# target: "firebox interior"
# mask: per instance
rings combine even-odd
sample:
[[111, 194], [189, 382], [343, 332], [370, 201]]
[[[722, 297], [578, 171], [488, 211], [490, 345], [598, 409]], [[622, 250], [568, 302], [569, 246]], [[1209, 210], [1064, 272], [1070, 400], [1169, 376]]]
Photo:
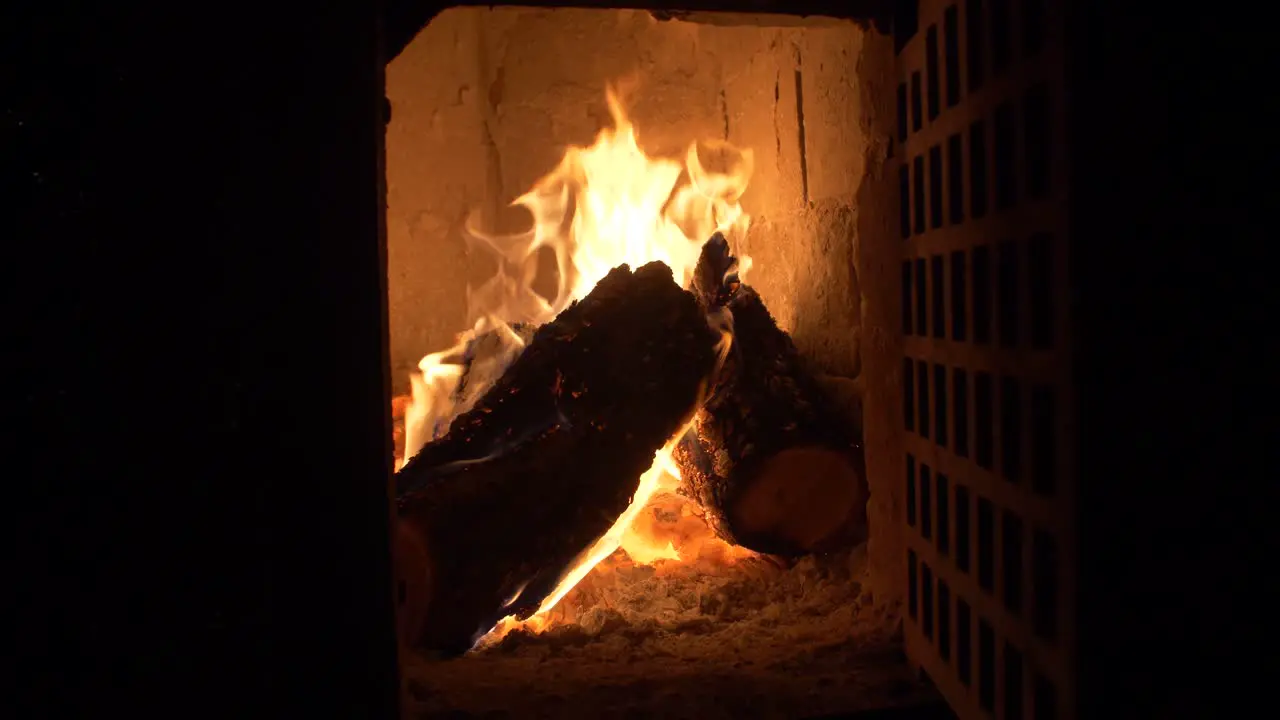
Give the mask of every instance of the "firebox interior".
[[[612, 122], [605, 89], [616, 88], [645, 155], [681, 159], [696, 142], [701, 160], [713, 167], [721, 143], [752, 152], [750, 181], [739, 200], [750, 226], [732, 239], [735, 254], [751, 257], [748, 281], [823, 380], [854, 429], [862, 426], [860, 397], [863, 289], [859, 281], [859, 189], [889, 153], [863, 80], [879, 81], [892, 63], [892, 41], [851, 21], [740, 15], [700, 15], [696, 20], [660, 19], [645, 11], [503, 8], [453, 8], [435, 17], [387, 68], [387, 222], [392, 376], [396, 394], [404, 395], [424, 356], [449, 348], [472, 321], [476, 289], [494, 275], [496, 261], [467, 235], [468, 222], [500, 234], [527, 230], [534, 217], [509, 205], [559, 164], [569, 146], [585, 147]], [[869, 478], [872, 502], [851, 483], [836, 492], [813, 479], [845, 472], [822, 455], [798, 448], [772, 458], [739, 514], [742, 521], [815, 546], [830, 540], [836, 551], [783, 562], [712, 538], [692, 508], [662, 486], [629, 530], [647, 536], [645, 552], [617, 550], [604, 559], [545, 616], [488, 637], [462, 659], [441, 660], [408, 653], [405, 670], [416, 711], [424, 715], [528, 709], [533, 714], [739, 716], [763, 712], [812, 717], [932, 698], [907, 667], [895, 641], [896, 592], [878, 592], [864, 537], [812, 537], [817, 526], [832, 527], [855, 505], [875, 505], [877, 479]], [[555, 296], [560, 268], [545, 250], [521, 261], [519, 272], [544, 299]], [[803, 505], [815, 523], [796, 522], [783, 504]], [[402, 610], [401, 623], [421, 620]], [[877, 512], [868, 512], [874, 537]]]

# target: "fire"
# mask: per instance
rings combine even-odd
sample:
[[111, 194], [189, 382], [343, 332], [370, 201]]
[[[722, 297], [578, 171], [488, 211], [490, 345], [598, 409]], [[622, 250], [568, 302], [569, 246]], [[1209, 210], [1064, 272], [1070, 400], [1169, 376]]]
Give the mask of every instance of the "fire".
[[[688, 286], [704, 241], [718, 230], [730, 238], [744, 235], [750, 220], [739, 204], [753, 170], [753, 152], [718, 141], [691, 144], [682, 160], [647, 156], [639, 146], [637, 134], [614, 90], [605, 93], [615, 127], [602, 129], [590, 147], [569, 147], [558, 166], [511, 204], [528, 209], [534, 221], [527, 232], [505, 236], [485, 233], [472, 218], [467, 225], [467, 235], [498, 258], [496, 276], [467, 294], [471, 329], [458, 336], [456, 346], [424, 357], [411, 381], [412, 397], [405, 410], [404, 460], [444, 433], [452, 419], [469, 409], [523, 349], [524, 341], [512, 328], [513, 323], [543, 324], [586, 294], [613, 268], [625, 263], [635, 268], [656, 260], [669, 265], [676, 280]], [[655, 455], [654, 464], [640, 478], [630, 506], [592, 547], [582, 554], [532, 618], [522, 624], [508, 617], [491, 634], [500, 634], [518, 625], [538, 631], [547, 624], [547, 613], [602, 560], [620, 547], [637, 563], [682, 560], [681, 550], [670, 539], [663, 543], [634, 522], [654, 496], [677, 487], [680, 476], [671, 453], [687, 425]], [[556, 296], [550, 300], [535, 292], [528, 261], [544, 246], [554, 252], [558, 272]], [[726, 319], [713, 318], [723, 332], [722, 358], [732, 340]], [[740, 260], [740, 276], [749, 266], [749, 257]]]

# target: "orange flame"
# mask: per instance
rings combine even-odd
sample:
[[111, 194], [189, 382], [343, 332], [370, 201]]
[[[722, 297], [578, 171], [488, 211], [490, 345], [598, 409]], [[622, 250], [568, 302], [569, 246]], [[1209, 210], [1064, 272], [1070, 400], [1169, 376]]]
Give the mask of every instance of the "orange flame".
[[[613, 89], [605, 93], [615, 127], [602, 130], [591, 147], [569, 147], [557, 167], [511, 204], [529, 209], [534, 222], [527, 232], [502, 237], [479, 230], [474, 213], [467, 225], [467, 234], [496, 256], [499, 268], [494, 277], [468, 293], [468, 313], [473, 328], [459, 335], [455, 347], [426, 356], [419, 365], [421, 372], [411, 378], [412, 398], [405, 411], [405, 446], [401, 466], [427, 443], [443, 434], [454, 417], [468, 410], [522, 351], [524, 343], [510, 327], [515, 322], [545, 323], [588, 292], [613, 268], [625, 263], [635, 268], [652, 261], [664, 261], [680, 284], [688, 287], [703, 243], [718, 230], [731, 239], [745, 234], [750, 219], [738, 204], [753, 171], [753, 154], [720, 141], [701, 143], [704, 152], [717, 160], [718, 171], [709, 170], [695, 142], [682, 160], [649, 157], [639, 147], [637, 136]], [[533, 617], [521, 624], [508, 617], [494, 629], [504, 632], [516, 625], [536, 630], [544, 626], [546, 613], [604, 558], [621, 546], [637, 563], [682, 559], [672, 541], [662, 544], [632, 524], [656, 492], [675, 489], [680, 478], [671, 453], [688, 424], [656, 454], [652, 467], [641, 476], [629, 507], [593, 546], [583, 553]], [[558, 273], [556, 297], [549, 300], [535, 292], [524, 262], [543, 246], [554, 251]], [[464, 368], [460, 357], [469, 344], [487, 333], [497, 339], [471, 361], [465, 387], [458, 389]], [[715, 317], [708, 319], [722, 330], [721, 362], [731, 342], [731, 318]], [[740, 259], [740, 276], [750, 266], [750, 258]]]

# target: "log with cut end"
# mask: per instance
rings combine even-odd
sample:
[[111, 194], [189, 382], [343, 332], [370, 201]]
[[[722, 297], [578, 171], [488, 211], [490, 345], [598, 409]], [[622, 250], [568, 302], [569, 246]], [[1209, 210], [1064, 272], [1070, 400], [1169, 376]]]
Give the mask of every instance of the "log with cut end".
[[758, 294], [736, 277], [736, 262], [719, 233], [705, 244], [694, 277], [694, 293], [708, 312], [732, 312], [733, 341], [729, 355], [714, 382], [709, 398], [697, 414], [693, 430], [678, 446], [674, 457], [682, 473], [682, 492], [702, 505], [708, 524], [725, 540], [760, 552], [782, 555], [797, 555], [836, 547], [865, 538], [865, 488], [861, 447], [847, 418], [842, 416], [803, 361], [790, 337], [777, 326]]
[[574, 561], [609, 529], [630, 503], [642, 473], [650, 467], [658, 450], [686, 423], [714, 366], [717, 334], [711, 330], [696, 299], [673, 281], [670, 269], [658, 262], [630, 271], [625, 265], [612, 271], [583, 299], [537, 330], [525, 350], [472, 409], [456, 418], [445, 436], [426, 445], [396, 476], [399, 516], [403, 529], [398, 540], [403, 623], [407, 644], [447, 654], [462, 653], [501, 618], [510, 614], [526, 617], [536, 611]]

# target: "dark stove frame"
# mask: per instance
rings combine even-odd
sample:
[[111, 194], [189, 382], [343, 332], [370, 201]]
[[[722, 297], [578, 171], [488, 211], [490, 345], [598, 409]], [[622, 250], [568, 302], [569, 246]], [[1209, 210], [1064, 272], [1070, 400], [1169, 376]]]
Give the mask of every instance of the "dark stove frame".
[[[19, 519], [19, 680], [30, 708], [52, 716], [115, 708], [140, 716], [249, 714], [392, 717], [398, 704], [385, 488], [368, 480], [389, 474], [383, 163], [383, 62], [435, 12], [431, 3], [337, 1], [297, 11], [257, 4], [193, 12], [166, 5], [49, 13], [12, 46], [27, 54], [5, 123], [19, 140], [13, 159], [20, 210], [10, 311], [24, 437], [15, 458], [24, 513]], [[1227, 372], [1236, 355], [1219, 324], [1182, 322], [1200, 309], [1186, 297], [1188, 283], [1214, 293], [1214, 270], [1240, 266], [1231, 242], [1251, 232], [1234, 225], [1213, 253], [1195, 251], [1204, 237], [1222, 237], [1225, 202], [1180, 168], [1213, 170], [1214, 157], [1172, 139], [1213, 133], [1200, 101], [1209, 92], [1180, 73], [1184, 47], [1146, 14], [1096, 0], [1069, 3], [1063, 33], [1071, 178], [1071, 304], [1077, 476], [1077, 713], [1087, 718], [1117, 705], [1132, 716], [1190, 711], [1206, 698], [1190, 693], [1197, 670], [1221, 661], [1230, 636], [1219, 615], [1158, 591], [1197, 557], [1208, 593], [1227, 594], [1232, 555], [1179, 541], [1218, 533], [1202, 505], [1238, 495], [1221, 424], [1233, 404], [1220, 393], [1189, 394], [1207, 371]], [[818, 3], [685, 2], [680, 8], [821, 13]], [[1169, 627], [1199, 634], [1199, 654], [1166, 654], [1159, 644]], [[1183, 412], [1158, 411], [1172, 393]], [[915, 3], [896, 3], [900, 21]]]

